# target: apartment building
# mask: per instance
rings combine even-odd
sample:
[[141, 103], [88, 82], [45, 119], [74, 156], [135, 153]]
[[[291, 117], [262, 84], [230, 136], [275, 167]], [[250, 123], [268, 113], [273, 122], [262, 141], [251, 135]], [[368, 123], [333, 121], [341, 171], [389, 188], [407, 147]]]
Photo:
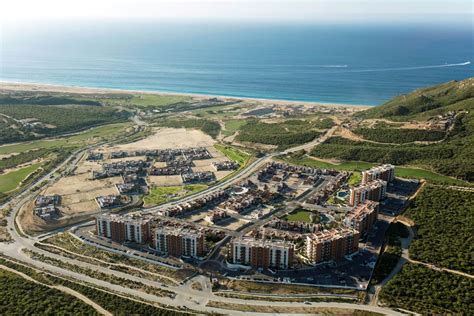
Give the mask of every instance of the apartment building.
[[362, 184], [370, 183], [371, 182], [378, 179], [385, 180], [383, 181], [389, 182], [393, 181], [395, 173], [395, 166], [394, 166], [390, 164], [385, 164], [383, 165], [374, 167], [368, 170], [362, 172]]
[[368, 200], [363, 203], [356, 206], [350, 212], [349, 211], [344, 219], [344, 224], [360, 232], [361, 234], [366, 232], [371, 229], [371, 228], [377, 219], [379, 203], [372, 201]]
[[287, 269], [292, 266], [294, 253], [294, 244], [291, 242], [280, 240], [269, 240], [250, 238], [240, 238], [233, 240], [229, 249], [228, 260], [235, 264], [248, 265], [254, 268], [268, 268]]
[[109, 238], [116, 242], [123, 242], [128, 241], [143, 244], [150, 240], [150, 220], [145, 218], [136, 218], [129, 216], [122, 216], [115, 214], [102, 214], [96, 217], [96, 234], [99, 236]]
[[317, 263], [327, 261], [338, 261], [346, 255], [356, 252], [358, 249], [359, 232], [356, 230], [348, 228], [336, 228], [334, 229], [328, 230], [312, 234], [306, 235], [306, 257], [313, 263]]
[[154, 241], [155, 248], [158, 252], [176, 257], [189, 257], [196, 258], [204, 256], [205, 252], [205, 235], [200, 231], [188, 228], [176, 227], [164, 227], [160, 227], [155, 230]]
[[375, 201], [377, 202], [385, 198], [387, 189], [387, 182], [381, 179], [377, 179], [367, 183], [359, 185], [350, 189], [349, 206], [356, 206], [359, 204], [363, 203], [367, 200]]

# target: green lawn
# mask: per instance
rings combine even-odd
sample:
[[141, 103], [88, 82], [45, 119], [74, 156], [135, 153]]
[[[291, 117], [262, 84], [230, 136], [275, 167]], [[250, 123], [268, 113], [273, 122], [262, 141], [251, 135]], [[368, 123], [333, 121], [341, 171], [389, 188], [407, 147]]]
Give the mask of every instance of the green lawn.
[[427, 170], [415, 168], [397, 167], [395, 174], [400, 177], [407, 178], [413, 178], [430, 180], [434, 182], [442, 182], [451, 185], [470, 186], [474, 185], [464, 181], [439, 174]]
[[[311, 212], [304, 210], [296, 210], [291, 213], [285, 216], [285, 220], [289, 221], [290, 222], [295, 222], [300, 221], [310, 223], [317, 223], [319, 222], [319, 218], [318, 214], [315, 214]], [[314, 214], [315, 216], [310, 216]]]
[[[437, 183], [443, 183], [452, 185], [467, 186], [474, 186], [471, 183], [461, 180], [438, 174], [424, 169], [396, 166], [395, 175], [399, 177], [408, 178], [423, 179]], [[356, 161], [348, 161], [338, 164], [334, 164], [318, 160], [312, 159], [308, 157], [304, 157], [302, 158], [289, 158], [285, 160], [288, 162], [294, 164], [304, 165], [319, 168], [323, 168], [350, 171], [362, 171], [370, 168], [378, 164]], [[352, 181], [356, 182], [357, 178], [351, 177]]]
[[362, 179], [362, 175], [361, 172], [357, 171], [354, 171], [350, 177], [348, 181], [348, 183], [350, 186], [354, 186], [359, 185]]
[[233, 119], [225, 122], [225, 129], [223, 132], [224, 135], [229, 136], [233, 134], [243, 126], [247, 123], [246, 120], [241, 120]]
[[134, 95], [130, 102], [130, 103], [134, 105], [148, 107], [146, 106], [157, 107], [164, 106], [181, 102], [189, 101], [192, 97], [181, 95], [169, 95], [147, 94], [141, 94], [139, 95]]
[[238, 163], [242, 166], [246, 165], [251, 157], [251, 155], [240, 150], [230, 146], [226, 146], [219, 144], [215, 144], [214, 147], [219, 151], [225, 155], [229, 159]]
[[0, 175], [0, 192], [5, 193], [13, 190], [17, 188], [21, 181], [25, 179], [29, 175], [33, 172], [37, 170], [41, 165], [41, 163], [37, 163], [26, 167]]
[[240, 105], [238, 103], [236, 104], [220, 105], [208, 107], [206, 107], [194, 110], [191, 112], [195, 115], [202, 118], [223, 118], [232, 117], [238, 114], [239, 112]]
[[191, 194], [201, 191], [207, 188], [207, 185], [201, 184], [194, 184], [190, 185], [180, 186], [160, 187], [156, 187], [151, 189], [148, 195], [144, 197], [144, 203], [147, 205], [156, 205], [168, 202], [175, 199], [184, 197]]

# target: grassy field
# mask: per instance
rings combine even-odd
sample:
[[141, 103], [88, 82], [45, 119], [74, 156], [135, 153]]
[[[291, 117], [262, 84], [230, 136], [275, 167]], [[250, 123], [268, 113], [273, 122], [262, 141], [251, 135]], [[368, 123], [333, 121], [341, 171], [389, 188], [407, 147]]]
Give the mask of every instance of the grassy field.
[[246, 120], [241, 120], [233, 119], [225, 122], [225, 130], [222, 131], [224, 135], [229, 136], [233, 134], [248, 122], [244, 121]]
[[285, 220], [292, 222], [302, 221], [303, 222], [311, 223], [315, 223], [319, 222], [319, 217], [316, 213], [315, 215], [317, 216], [310, 216], [314, 213], [304, 210], [297, 210], [285, 216]]
[[174, 95], [166, 95], [144, 94], [139, 95], [134, 95], [130, 101], [131, 104], [134, 105], [148, 107], [148, 106], [153, 107], [157, 107], [188, 101], [192, 98], [188, 96]]
[[233, 147], [221, 145], [222, 144], [215, 144], [214, 147], [219, 151], [225, 155], [229, 159], [238, 163], [242, 166], [246, 165], [249, 160], [251, 157], [251, 155], [244, 152]]
[[413, 178], [430, 180], [434, 182], [442, 182], [452, 185], [469, 186], [473, 186], [470, 183], [457, 179], [442, 175], [429, 171], [422, 169], [414, 168], [400, 167], [396, 167], [396, 176], [406, 178]]
[[357, 171], [354, 171], [350, 177], [348, 181], [348, 184], [351, 186], [355, 186], [359, 184], [360, 184], [361, 180], [362, 180], [362, 176], [361, 172]]
[[41, 163], [37, 163], [26, 167], [0, 175], [0, 192], [3, 193], [11, 191], [17, 188], [21, 181], [22, 181], [41, 166]]
[[195, 184], [191, 185], [180, 186], [162, 187], [156, 187], [151, 189], [149, 195], [145, 196], [144, 199], [145, 205], [155, 205], [163, 203], [195, 193], [203, 190], [207, 188], [207, 185], [199, 184]]
[[120, 123], [116, 124], [110, 124], [94, 128], [79, 134], [66, 137], [49, 140], [41, 140], [24, 143], [0, 146], [0, 154], [18, 153], [35, 149], [45, 148], [73, 146], [82, 144], [85, 142], [99, 137], [103, 139], [121, 134], [126, 128], [132, 125], [129, 123]]
[[[469, 186], [474, 185], [465, 181], [438, 174], [430, 171], [418, 168], [402, 167], [397, 166], [395, 170], [395, 174], [397, 177], [421, 179], [424, 179], [429, 181], [446, 183], [450, 185]], [[290, 158], [285, 160], [290, 163], [309, 166], [319, 168], [323, 168], [350, 171], [362, 171], [370, 168], [378, 164], [356, 161], [348, 161], [335, 164], [319, 160], [312, 159], [308, 157], [304, 157], [302, 158]], [[352, 178], [351, 176], [352, 181], [356, 182], [357, 178]]]
[[230, 118], [238, 114], [239, 112], [240, 105], [238, 103], [236, 104], [220, 105], [216, 106], [206, 107], [194, 110], [191, 112], [195, 115], [202, 118], [215, 119], [215, 118], [219, 119]]

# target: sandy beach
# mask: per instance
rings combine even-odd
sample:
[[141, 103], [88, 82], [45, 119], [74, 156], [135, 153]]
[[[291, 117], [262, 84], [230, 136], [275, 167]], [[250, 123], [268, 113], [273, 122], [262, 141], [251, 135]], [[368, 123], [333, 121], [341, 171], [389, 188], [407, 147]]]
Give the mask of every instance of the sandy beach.
[[340, 109], [343, 107], [351, 111], [370, 108], [373, 106], [348, 104], [340, 103], [331, 103], [304, 101], [269, 99], [225, 96], [218, 95], [183, 93], [156, 91], [134, 90], [121, 89], [88, 87], [33, 83], [13, 82], [8, 82], [0, 81], [0, 90], [23, 91], [41, 91], [61, 93], [95, 94], [119, 93], [130, 94], [148, 94], [172, 96], [188, 96], [193, 98], [197, 101], [212, 98], [218, 98], [227, 101], [241, 101], [250, 102], [259, 105], [282, 105], [286, 104], [293, 105], [300, 105], [317, 106], [329, 108], [336, 108]]

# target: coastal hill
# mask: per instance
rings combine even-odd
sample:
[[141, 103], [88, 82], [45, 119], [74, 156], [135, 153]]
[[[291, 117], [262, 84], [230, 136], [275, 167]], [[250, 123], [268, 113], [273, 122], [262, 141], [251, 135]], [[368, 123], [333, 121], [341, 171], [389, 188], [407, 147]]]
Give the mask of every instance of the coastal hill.
[[459, 81], [451, 81], [446, 83], [416, 90], [410, 93], [398, 96], [381, 105], [362, 112], [357, 113], [357, 117], [364, 118], [389, 118], [393, 120], [399, 120], [403, 121], [411, 119], [422, 119], [431, 116], [443, 114], [450, 111], [474, 109], [474, 77]]
[[398, 165], [408, 165], [426, 169], [441, 174], [472, 182], [474, 178], [474, 114], [474, 77], [461, 81], [452, 81], [442, 84], [418, 90], [404, 95], [398, 96], [380, 106], [363, 111], [354, 114], [350, 124], [345, 128], [346, 134], [340, 133], [314, 148], [312, 152], [313, 156], [324, 159], [353, 160], [374, 163], [390, 163]]

